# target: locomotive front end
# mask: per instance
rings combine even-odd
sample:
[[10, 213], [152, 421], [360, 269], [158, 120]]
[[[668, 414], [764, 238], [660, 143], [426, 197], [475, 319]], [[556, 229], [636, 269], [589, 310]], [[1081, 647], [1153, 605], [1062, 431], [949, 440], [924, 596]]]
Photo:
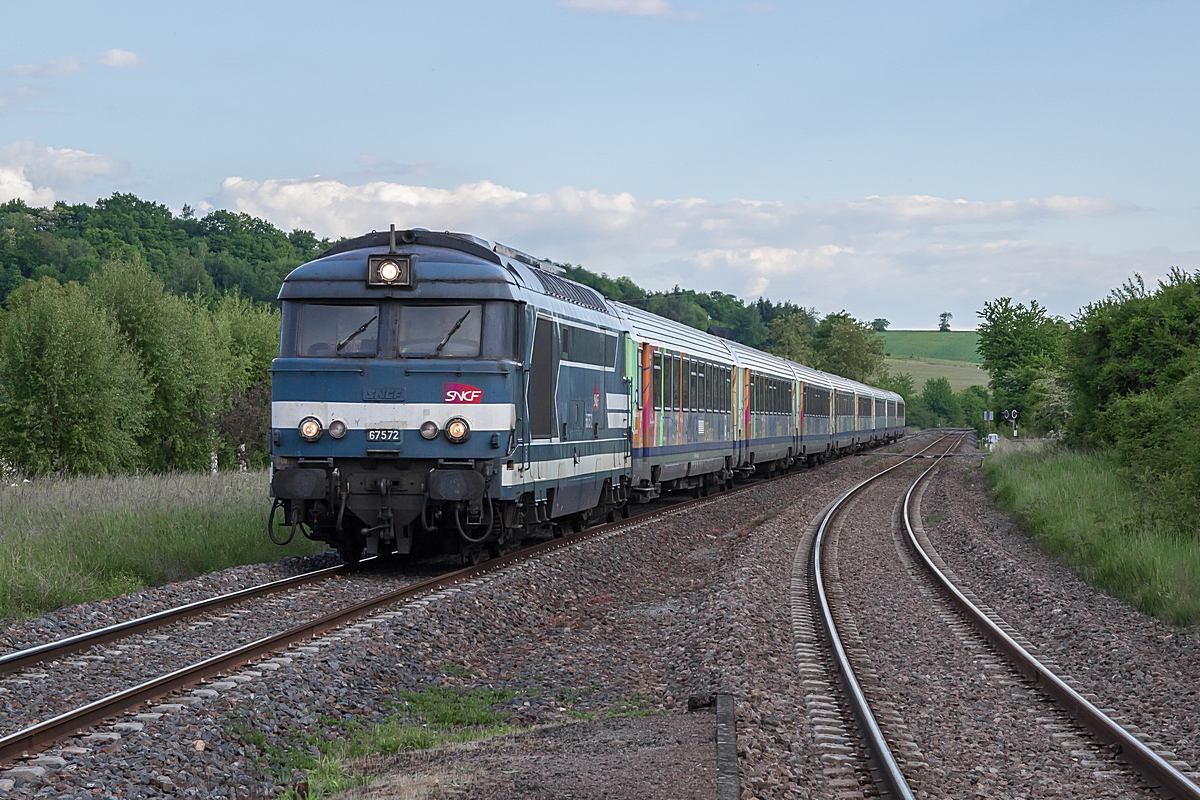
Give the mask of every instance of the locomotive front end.
[[375, 234], [341, 244], [289, 275], [280, 293], [283, 319], [279, 357], [273, 364], [272, 433], [272, 537], [280, 542], [298, 532], [334, 545], [349, 564], [366, 553], [384, 556], [417, 552], [463, 552], [499, 544], [500, 469], [515, 447], [520, 379], [518, 307], [512, 296], [511, 276], [485, 242], [469, 237], [410, 230], [399, 235]]

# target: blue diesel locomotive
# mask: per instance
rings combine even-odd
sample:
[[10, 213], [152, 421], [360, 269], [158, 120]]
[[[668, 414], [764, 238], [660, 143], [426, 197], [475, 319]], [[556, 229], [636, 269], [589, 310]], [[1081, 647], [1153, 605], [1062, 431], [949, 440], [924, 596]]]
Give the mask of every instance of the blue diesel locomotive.
[[561, 269], [508, 247], [469, 235], [393, 229], [340, 243], [290, 274], [281, 288], [282, 328], [279, 356], [273, 363], [271, 537], [304, 535], [334, 545], [349, 564], [368, 553], [385, 556], [424, 552], [460, 552], [472, 558], [508, 548], [534, 532], [558, 532], [627, 514], [630, 505], [683, 489], [700, 494], [725, 488], [737, 475], [766, 474], [900, 438], [905, 425], [901, 396], [815, 370], [610, 300], [561, 276]]

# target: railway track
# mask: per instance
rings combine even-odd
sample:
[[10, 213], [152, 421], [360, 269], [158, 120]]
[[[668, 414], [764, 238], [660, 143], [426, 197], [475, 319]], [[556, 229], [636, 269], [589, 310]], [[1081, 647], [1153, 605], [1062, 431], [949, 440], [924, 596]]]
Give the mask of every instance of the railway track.
[[[725, 493], [671, 504], [625, 519], [535, 545], [501, 557], [401, 586], [282, 630], [148, 678], [135, 684], [0, 736], [0, 765], [44, 748], [83, 729], [156, 699], [215, 677], [288, 646], [326, 632], [387, 607], [414, 601], [554, 550], [670, 514], [783, 479], [787, 475], [750, 482]], [[344, 567], [334, 567], [214, 597], [0, 657], [0, 674], [13, 674], [101, 644], [109, 643], [230, 607], [350, 575]]]
[[[862, 646], [838, 575], [835, 524], [847, 529], [850, 510], [859, 497], [897, 471], [923, 457], [933, 457], [933, 463], [901, 489], [898, 518], [903, 540], [917, 568], [908, 570], [911, 577], [929, 582], [921, 591], [931, 602], [943, 597], [955, 610], [942, 616], [950, 627], [956, 627], [953, 614], [967, 623], [954, 632], [960, 637], [976, 637], [975, 651], [997, 653], [1036, 690], [1063, 709], [1073, 725], [1116, 757], [1164, 797], [1200, 800], [1200, 788], [1182, 772], [1188, 768], [1183, 762], [1172, 762], [1173, 754], [1125, 729], [1099, 708], [1097, 698], [1085, 698], [1051, 668], [1034, 656], [1019, 634], [979, 601], [969, 590], [955, 585], [954, 576], [930, 545], [920, 521], [919, 499], [922, 488], [940, 464], [958, 448], [963, 435], [943, 437], [922, 451], [884, 469], [851, 488], [824, 510], [802, 549], [807, 546], [805, 576], [812, 579], [809, 592], [799, 585], [800, 569], [794, 571], [793, 606], [802, 665], [814, 678], [818, 670], [812, 641], [803, 641], [807, 622], [819, 629], [827, 649], [828, 671], [832, 672], [856, 733], [839, 737], [838, 716], [821, 695], [809, 696], [809, 714], [815, 729], [831, 734], [830, 753], [841, 759], [842, 770], [830, 785], [843, 788], [866, 782], [861, 769], [855, 775], [854, 757], [864, 757], [876, 792], [895, 799], [917, 797], [909, 778], [915, 773], [919, 792], [924, 758], [887, 696], [888, 692]], [[1055, 724], [1057, 718], [1037, 717], [1036, 721], [1056, 738], [1076, 742], [1072, 757], [1103, 769], [1101, 761], [1087, 761], [1088, 754], [1101, 748], [1086, 743], [1065, 725]], [[994, 675], [991, 683], [998, 688], [1012, 683]], [[813, 608], [797, 612], [797, 603], [810, 600]], [[996, 671], [1007, 671], [1003, 665], [994, 664]]]

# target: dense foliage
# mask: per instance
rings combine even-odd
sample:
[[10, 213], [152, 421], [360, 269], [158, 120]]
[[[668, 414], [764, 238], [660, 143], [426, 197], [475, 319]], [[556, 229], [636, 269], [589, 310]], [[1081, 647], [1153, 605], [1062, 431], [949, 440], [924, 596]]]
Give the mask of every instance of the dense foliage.
[[310, 259], [329, 244], [307, 231], [297, 230], [287, 234], [267, 222], [242, 213], [216, 210], [199, 219], [187, 208], [177, 217], [165, 206], [127, 194], [115, 194], [92, 205], [56, 203], [52, 208], [34, 208], [17, 199], [0, 205], [0, 302], [27, 280], [52, 277], [61, 282], [86, 282], [107, 261], [142, 261], [172, 292], [209, 298], [234, 289], [257, 302], [273, 301], [283, 278], [294, 267]]
[[1111, 450], [1128, 474], [1147, 492], [1169, 503], [1193, 519], [1200, 510], [1200, 419], [1195, 411], [1200, 407], [1200, 273], [1190, 275], [1174, 269], [1155, 291], [1148, 291], [1140, 278], [1129, 282], [1105, 299], [1082, 308], [1074, 324], [1066, 347], [1064, 376], [1069, 390], [1070, 430], [1078, 442]]

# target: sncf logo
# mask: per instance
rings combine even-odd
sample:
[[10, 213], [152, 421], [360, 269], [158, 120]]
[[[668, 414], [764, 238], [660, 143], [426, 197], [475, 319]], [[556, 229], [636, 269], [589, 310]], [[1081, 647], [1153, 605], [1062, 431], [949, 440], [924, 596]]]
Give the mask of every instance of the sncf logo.
[[443, 383], [443, 402], [448, 403], [478, 404], [482, 402], [483, 390], [470, 385], [457, 383]]

